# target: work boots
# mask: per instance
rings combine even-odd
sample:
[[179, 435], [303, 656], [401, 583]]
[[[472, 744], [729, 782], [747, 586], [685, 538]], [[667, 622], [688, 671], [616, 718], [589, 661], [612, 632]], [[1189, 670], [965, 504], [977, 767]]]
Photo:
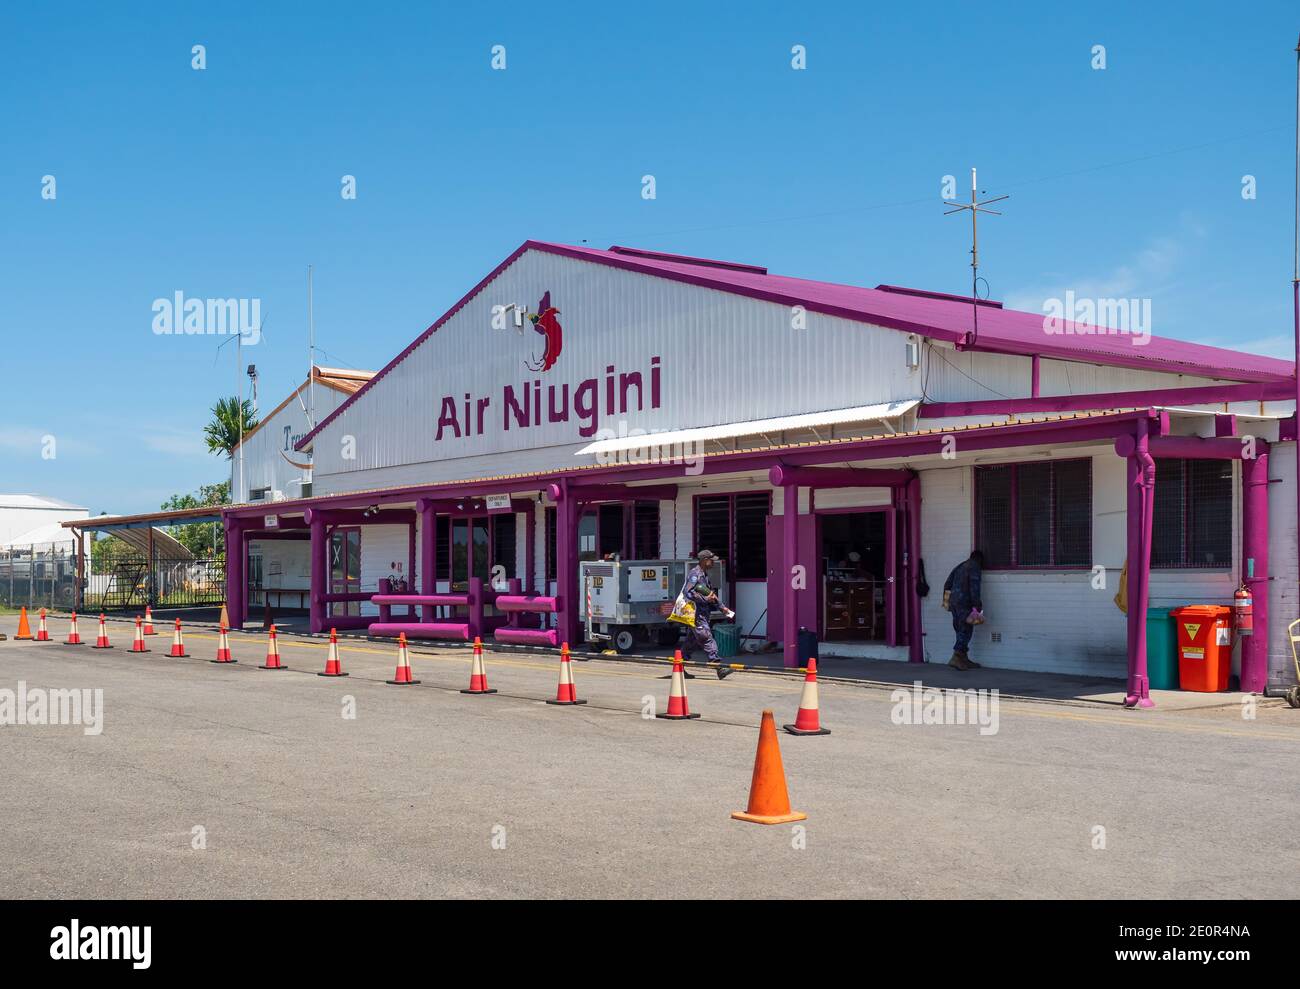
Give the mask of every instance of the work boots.
[[958, 651], [954, 651], [948, 663], [948, 665], [960, 671], [967, 671], [975, 667], [966, 654]]

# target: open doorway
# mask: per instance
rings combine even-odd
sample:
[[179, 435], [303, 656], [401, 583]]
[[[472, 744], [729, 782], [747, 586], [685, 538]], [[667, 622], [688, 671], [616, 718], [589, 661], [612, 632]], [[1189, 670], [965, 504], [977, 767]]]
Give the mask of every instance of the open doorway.
[[894, 554], [893, 509], [881, 509], [818, 512], [818, 539], [820, 566], [819, 613], [822, 640], [829, 641], [894, 642], [893, 620], [895, 563]]

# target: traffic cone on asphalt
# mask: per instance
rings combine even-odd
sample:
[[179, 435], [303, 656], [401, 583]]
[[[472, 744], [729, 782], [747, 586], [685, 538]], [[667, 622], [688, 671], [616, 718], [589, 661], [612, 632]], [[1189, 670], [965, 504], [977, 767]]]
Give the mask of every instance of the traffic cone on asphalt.
[[71, 614], [69, 632], [64, 644], [69, 645], [80, 645], [85, 643], [79, 635], [77, 620], [77, 616], [75, 610]]
[[683, 662], [680, 650], [676, 650], [674, 658], [674, 662], [671, 677], [667, 711], [662, 714], [656, 714], [656, 718], [668, 720], [684, 720], [697, 718], [701, 715], [690, 713], [686, 692]]
[[332, 677], [344, 677], [350, 675], [342, 671], [338, 649], [336, 629], [331, 628], [329, 646], [324, 672], [316, 674], [319, 676]]
[[470, 682], [470, 687], [459, 692], [465, 694], [492, 694], [498, 691], [489, 688], [483, 658], [481, 639], [476, 636], [474, 640]]
[[189, 654], [185, 650], [183, 639], [181, 620], [176, 618], [173, 636], [173, 640], [169, 654], [171, 658], [188, 658]]
[[399, 633], [397, 666], [394, 679], [387, 681], [388, 684], [397, 685], [414, 685], [421, 682], [413, 679], [409, 658], [408, 647], [405, 632]]
[[99, 625], [97, 639], [95, 645], [91, 648], [98, 649], [109, 649], [113, 648], [110, 642], [106, 631], [105, 616], [101, 613], [99, 617]]
[[22, 605], [21, 609], [18, 630], [15, 636], [15, 640], [31, 640], [34, 638], [31, 632], [26, 607]]
[[147, 636], [151, 636], [159, 634], [155, 630], [153, 626], [151, 606], [147, 603], [145, 608], [143, 634]]
[[731, 817], [736, 820], [771, 825], [807, 820], [806, 814], [791, 809], [772, 710], [763, 710], [748, 807], [745, 812], [732, 812]]
[[223, 623], [219, 630], [219, 640], [216, 658], [210, 662], [220, 664], [235, 663], [238, 661], [232, 658], [228, 640], [227, 628]]
[[42, 608], [39, 614], [38, 629], [35, 637], [35, 641], [42, 642], [48, 642], [52, 641], [47, 629], [46, 616], [46, 610]]
[[283, 670], [288, 668], [282, 664], [278, 647], [277, 635], [275, 625], [271, 623], [268, 635], [268, 650], [265, 663], [257, 668], [267, 670]]
[[142, 617], [137, 616], [136, 621], [134, 639], [129, 651], [133, 653], [146, 653], [151, 651], [145, 645], [143, 637]]
[[587, 702], [577, 698], [575, 685], [572, 673], [569, 645], [566, 641], [562, 644], [559, 680], [556, 698], [546, 702], [553, 705], [575, 705], [583, 704]]
[[807, 670], [795, 723], [782, 726], [786, 731], [794, 735], [828, 735], [830, 731], [821, 727], [819, 719], [818, 689], [816, 675], [816, 657], [809, 657]]

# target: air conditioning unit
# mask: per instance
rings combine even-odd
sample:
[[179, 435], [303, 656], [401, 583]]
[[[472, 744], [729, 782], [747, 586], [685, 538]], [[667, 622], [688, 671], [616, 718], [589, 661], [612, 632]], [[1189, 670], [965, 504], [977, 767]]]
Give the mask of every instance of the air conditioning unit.
[[286, 496], [283, 491], [276, 489], [270, 492], [270, 500], [275, 501], [282, 501], [286, 500]]

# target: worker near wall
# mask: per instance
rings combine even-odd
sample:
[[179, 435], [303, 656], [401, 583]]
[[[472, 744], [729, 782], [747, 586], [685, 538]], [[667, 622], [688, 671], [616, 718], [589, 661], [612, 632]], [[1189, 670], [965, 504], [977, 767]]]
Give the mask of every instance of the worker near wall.
[[982, 616], [981, 586], [984, 557], [982, 551], [975, 549], [967, 559], [953, 568], [944, 584], [944, 604], [951, 611], [956, 640], [953, 653], [948, 665], [963, 672], [981, 666], [969, 658], [969, 647], [975, 624], [970, 619], [976, 615]]
[[717, 673], [718, 679], [724, 679], [734, 671], [726, 664], [721, 663], [718, 648], [711, 629], [710, 616], [714, 607], [720, 605], [716, 590], [710, 584], [709, 573], [717, 558], [710, 550], [702, 549], [697, 554], [697, 565], [691, 568], [687, 575], [682, 593], [696, 607], [694, 627], [687, 630], [683, 651], [689, 658], [692, 647], [696, 645], [703, 648], [710, 663], [718, 663]]

